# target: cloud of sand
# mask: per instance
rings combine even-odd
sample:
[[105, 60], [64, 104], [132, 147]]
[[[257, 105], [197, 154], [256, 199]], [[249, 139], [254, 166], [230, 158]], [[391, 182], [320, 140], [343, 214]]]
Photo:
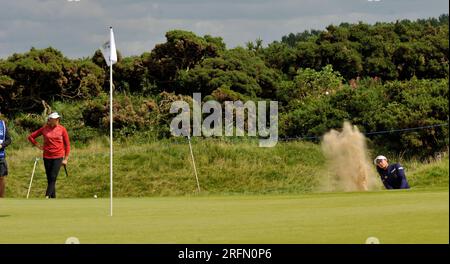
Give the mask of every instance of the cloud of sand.
[[365, 137], [356, 126], [352, 126], [349, 122], [344, 122], [342, 131], [331, 130], [324, 135], [321, 146], [324, 154], [327, 160], [328, 166], [327, 178], [324, 185], [325, 189], [329, 191], [367, 191], [377, 187], [377, 179], [368, 156]]

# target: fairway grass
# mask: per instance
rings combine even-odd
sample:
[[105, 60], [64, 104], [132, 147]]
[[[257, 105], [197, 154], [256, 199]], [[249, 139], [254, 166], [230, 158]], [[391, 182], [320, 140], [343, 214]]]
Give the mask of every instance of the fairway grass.
[[449, 243], [449, 193], [447, 189], [392, 191], [382, 191], [362, 193], [324, 193], [296, 195], [233, 196], [194, 196], [147, 198], [115, 198], [114, 203], [114, 217], [109, 217], [109, 199], [105, 198], [93, 199], [58, 199], [54, 200], [36, 199], [0, 199], [0, 222], [1, 230], [0, 243], [64, 243], [68, 237], [77, 237], [82, 244], [101, 243], [303, 243], [348, 243], [363, 244], [368, 237], [377, 237], [381, 243]]

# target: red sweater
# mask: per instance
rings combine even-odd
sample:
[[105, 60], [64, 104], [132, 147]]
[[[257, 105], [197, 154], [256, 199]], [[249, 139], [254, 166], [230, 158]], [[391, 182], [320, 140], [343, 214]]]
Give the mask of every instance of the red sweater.
[[43, 148], [44, 149], [43, 156], [44, 158], [53, 159], [69, 156], [70, 148], [70, 143], [68, 134], [66, 128], [60, 125], [53, 127], [46, 125], [45, 126], [35, 131], [30, 135], [29, 134], [28, 139], [32, 144], [37, 145], [37, 141], [34, 139], [43, 134], [44, 139], [44, 143]]

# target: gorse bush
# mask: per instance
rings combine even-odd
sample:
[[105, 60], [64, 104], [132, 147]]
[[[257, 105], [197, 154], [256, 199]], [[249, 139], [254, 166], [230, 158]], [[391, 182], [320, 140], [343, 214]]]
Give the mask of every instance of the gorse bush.
[[[141, 97], [132, 97], [124, 95], [126, 96], [116, 96], [113, 102], [113, 120], [115, 129], [120, 130], [127, 127], [137, 130], [147, 129], [151, 126], [155, 125], [155, 120], [158, 113], [158, 107], [153, 99], [145, 99]], [[82, 113], [84, 124], [87, 126], [104, 130], [108, 130], [109, 128], [110, 115], [109, 108], [109, 99], [104, 96], [99, 98], [87, 101], [83, 109]]]
[[15, 127], [21, 128], [22, 130], [27, 131], [34, 131], [42, 127], [45, 122], [45, 118], [43, 116], [34, 114], [21, 114], [21, 115], [14, 119], [14, 123]]
[[45, 109], [43, 101], [51, 102], [55, 100], [74, 99], [80, 99], [94, 97], [101, 92], [105, 77], [105, 72], [95, 64], [86, 59], [76, 60], [70, 60], [64, 56], [60, 51], [50, 47], [45, 49], [37, 49], [33, 48], [28, 52], [24, 54], [15, 54], [4, 60], [0, 60], [0, 94], [2, 106], [2, 110], [9, 115], [19, 112], [41, 112]]
[[[410, 81], [396, 81], [383, 84], [375, 84], [369, 81], [363, 81], [354, 88], [347, 85], [337, 92], [313, 99], [309, 98], [290, 108], [281, 114], [281, 135], [289, 137], [319, 137], [331, 128], [339, 128], [343, 121], [347, 120], [359, 127], [362, 132], [368, 132], [397, 130], [442, 124], [448, 123], [449, 112], [448, 107], [448, 79], [438, 80], [420, 80], [414, 79]], [[401, 152], [407, 155], [431, 155], [446, 148], [448, 144], [448, 126], [444, 126], [427, 129], [383, 134], [370, 136], [373, 147], [386, 146], [383, 150], [387, 149], [396, 152]]]

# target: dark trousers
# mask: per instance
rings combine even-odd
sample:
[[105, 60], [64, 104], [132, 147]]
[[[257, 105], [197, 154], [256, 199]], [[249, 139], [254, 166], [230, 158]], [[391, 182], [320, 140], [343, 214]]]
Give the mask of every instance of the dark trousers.
[[0, 158], [0, 198], [4, 197], [5, 189], [6, 176], [8, 175], [8, 170], [6, 160], [5, 160], [2, 158]]
[[4, 176], [0, 176], [0, 198], [3, 198], [4, 196], [5, 191], [5, 187], [6, 183], [5, 185], [6, 177]]
[[58, 176], [60, 168], [61, 167], [63, 158], [52, 159], [48, 159], [44, 158], [44, 163], [48, 184], [48, 186], [46, 192], [46, 196], [50, 198], [56, 198], [56, 190], [55, 188], [57, 176]]

